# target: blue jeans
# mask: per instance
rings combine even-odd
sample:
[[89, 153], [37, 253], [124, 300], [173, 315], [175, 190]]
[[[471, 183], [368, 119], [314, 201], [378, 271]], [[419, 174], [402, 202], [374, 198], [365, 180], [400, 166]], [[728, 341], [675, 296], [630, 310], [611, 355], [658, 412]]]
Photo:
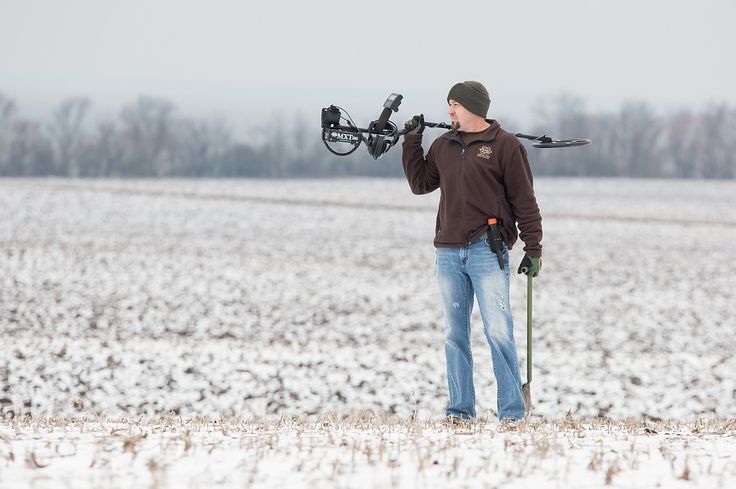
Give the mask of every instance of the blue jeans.
[[496, 256], [489, 248], [488, 240], [484, 238], [460, 247], [436, 248], [436, 270], [445, 317], [445, 351], [450, 400], [445, 415], [466, 418], [475, 418], [475, 394], [473, 382], [473, 362], [470, 344], [470, 321], [475, 295], [481, 312], [485, 336], [490, 347], [494, 374], [497, 382], [497, 405], [499, 419], [523, 419], [525, 411], [513, 329], [513, 322], [509, 297], [509, 277], [510, 273], [508, 251], [504, 246], [505, 269], [501, 270]]

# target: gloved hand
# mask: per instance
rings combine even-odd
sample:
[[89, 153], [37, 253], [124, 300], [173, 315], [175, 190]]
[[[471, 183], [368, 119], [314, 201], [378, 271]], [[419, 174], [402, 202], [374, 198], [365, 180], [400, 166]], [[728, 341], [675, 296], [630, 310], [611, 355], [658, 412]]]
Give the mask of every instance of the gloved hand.
[[413, 118], [405, 122], [404, 127], [407, 132], [406, 134], [410, 134], [421, 135], [425, 127], [424, 117], [423, 114], [413, 116]]
[[541, 269], [542, 263], [541, 257], [537, 257], [525, 255], [520, 264], [518, 270], [518, 274], [524, 274], [532, 277], [536, 277]]

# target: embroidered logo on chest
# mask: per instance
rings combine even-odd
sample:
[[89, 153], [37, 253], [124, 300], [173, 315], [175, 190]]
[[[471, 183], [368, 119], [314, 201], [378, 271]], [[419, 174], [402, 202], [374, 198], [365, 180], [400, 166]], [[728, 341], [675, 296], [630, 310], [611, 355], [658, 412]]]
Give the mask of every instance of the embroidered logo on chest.
[[493, 152], [491, 146], [484, 146], [486, 145], [479, 147], [479, 153], [475, 156], [480, 157], [486, 159], [490, 159]]

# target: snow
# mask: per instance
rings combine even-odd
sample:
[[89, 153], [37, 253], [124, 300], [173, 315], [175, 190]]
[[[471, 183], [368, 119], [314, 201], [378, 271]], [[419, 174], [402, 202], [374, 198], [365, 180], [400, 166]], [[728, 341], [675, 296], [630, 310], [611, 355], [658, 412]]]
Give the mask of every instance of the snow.
[[[414, 196], [402, 180], [359, 179], [331, 180], [96, 181], [0, 179], [0, 415], [5, 443], [15, 454], [15, 462], [0, 462], [0, 485], [53, 472], [49, 484], [63, 480], [65, 466], [88, 467], [96, 442], [116, 444], [112, 419], [149, 419], [173, 412], [181, 423], [197, 417], [268, 420], [335, 413], [339, 417], [360, 411], [432, 420], [442, 415], [447, 401], [441, 313], [437, 299], [432, 242], [437, 195]], [[344, 448], [329, 441], [340, 433], [307, 426], [301, 430], [320, 443], [318, 452], [276, 450], [262, 455], [252, 485], [276, 483], [265, 469], [302, 463], [310, 476], [282, 474], [287, 483], [360, 487], [447, 485], [464, 488], [462, 481], [478, 480], [490, 488], [512, 480], [522, 487], [555, 484], [559, 487], [604, 483], [607, 469], [622, 487], [694, 487], [733, 482], [733, 425], [727, 422], [736, 415], [736, 340], [733, 315], [736, 224], [736, 182], [539, 179], [535, 183], [544, 221], [544, 266], [534, 288], [534, 421], [547, 424], [526, 433], [495, 433], [495, 390], [489, 353], [476, 310], [472, 335], [478, 412], [487, 420], [471, 435], [450, 434], [434, 426], [395, 435], [404, 448], [377, 467], [364, 460], [344, 468]], [[194, 440], [198, 455], [163, 452], [164, 437], [144, 421], [124, 428], [151, 432], [139, 445], [151, 456], [130, 468], [129, 452], [114, 447], [105, 466], [89, 472], [88, 487], [126, 480], [114, 467], [124, 467], [140, 484], [152, 484], [155, 473], [176, 488], [175, 474], [196, 473], [195, 483], [205, 488], [232, 474], [253, 470], [252, 453], [239, 446], [251, 439], [253, 448], [271, 438], [294, 442], [294, 431], [236, 431], [234, 443], [216, 456], [205, 453], [206, 441]], [[57, 426], [39, 435], [12, 427], [23, 415], [68, 419], [94, 418], [79, 437], [65, 436]], [[513, 273], [511, 297], [522, 373], [526, 371], [525, 280]], [[574, 420], [602, 417], [614, 426], [587, 429], [580, 445], [558, 426], [569, 412]], [[363, 430], [351, 431], [346, 443], [387, 443], [385, 421], [375, 421]], [[57, 454], [48, 468], [31, 470], [24, 457], [28, 446], [48, 446]], [[673, 424], [672, 432], [642, 433], [622, 425], [625, 419]], [[441, 443], [448, 457], [419, 471], [417, 453]], [[483, 451], [516, 453], [498, 440], [518, 440], [518, 455], [492, 458], [493, 471], [480, 470]], [[692, 434], [698, 418], [720, 423], [719, 435]], [[206, 422], [196, 436], [220, 437]], [[596, 471], [586, 469], [599, 447], [602, 452]], [[536, 469], [517, 475], [525, 455]], [[514, 266], [524, 256], [520, 242], [511, 253]], [[540, 457], [540, 449], [555, 454], [559, 444], [565, 455]], [[685, 462], [695, 479], [681, 480]], [[77, 456], [59, 456], [63, 452], [75, 443]], [[661, 454], [662, 442], [676, 459]]]
[[668, 487], [725, 487], [736, 478], [734, 424], [715, 421], [684, 423], [618, 422], [576, 419], [569, 415], [558, 421], [532, 420], [508, 432], [492, 421], [482, 420], [469, 426], [446, 427], [433, 420], [358, 415], [341, 419], [333, 414], [311, 419], [302, 417], [219, 419], [169, 417], [128, 421], [47, 418], [0, 423], [0, 459], [4, 459], [0, 487], [175, 487], [343, 487], [366, 488], [403, 487], [511, 487], [526, 488], [547, 487], [569, 488], [608, 487], [631, 488]]

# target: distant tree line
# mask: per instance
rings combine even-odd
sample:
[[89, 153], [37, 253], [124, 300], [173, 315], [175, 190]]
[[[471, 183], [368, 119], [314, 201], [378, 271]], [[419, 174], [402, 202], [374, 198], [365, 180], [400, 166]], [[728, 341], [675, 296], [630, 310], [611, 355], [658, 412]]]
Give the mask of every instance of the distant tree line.
[[582, 99], [569, 95], [562, 95], [539, 104], [537, 134], [546, 133], [558, 139], [577, 137], [592, 139], [592, 144], [576, 148], [540, 150], [534, 153], [534, 172], [541, 175], [582, 176], [609, 176], [679, 178], [717, 178], [732, 179], [736, 177], [736, 109], [725, 103], [713, 104], [700, 111], [682, 110], [666, 115], [657, 115], [650, 105], [644, 102], [630, 102], [623, 104], [617, 112], [592, 114], [586, 111]]
[[[160, 97], [143, 96], [123, 107], [115, 118], [91, 121], [92, 102], [86, 98], [67, 98], [55, 109], [49, 121], [37, 121], [22, 117], [14, 100], [0, 93], [0, 176], [112, 177], [261, 177], [266, 178], [358, 176], [398, 177], [403, 175], [400, 148], [396, 148], [376, 162], [362, 148], [346, 159], [333, 156], [322, 145], [317, 113], [312, 121], [299, 116], [291, 121], [275, 120], [258, 129], [260, 142], [237, 141], [224, 119], [201, 120], [181, 115], [170, 101]], [[535, 132], [558, 138], [581, 137], [592, 139], [594, 144], [572, 149], [529, 150], [536, 175], [702, 178], [736, 178], [736, 109], [726, 104], [713, 104], [699, 111], [682, 110], [668, 115], [659, 115], [645, 102], [626, 103], [615, 113], [589, 113], [579, 98], [566, 94], [539, 103]]]

